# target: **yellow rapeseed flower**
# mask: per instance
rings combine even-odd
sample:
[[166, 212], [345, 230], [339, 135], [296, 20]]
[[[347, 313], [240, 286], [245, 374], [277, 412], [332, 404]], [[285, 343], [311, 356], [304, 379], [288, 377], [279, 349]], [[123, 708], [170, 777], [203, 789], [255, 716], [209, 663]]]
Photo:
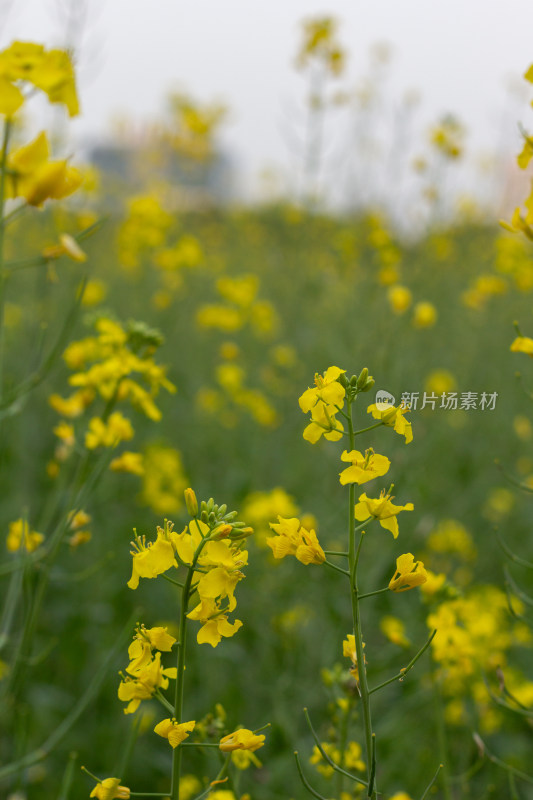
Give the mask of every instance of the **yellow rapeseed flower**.
[[396, 561], [396, 570], [392, 578], [389, 583], [389, 590], [397, 592], [403, 592], [421, 585], [427, 581], [427, 574], [422, 561], [415, 561], [411, 552], [398, 557]]
[[143, 460], [143, 454], [129, 451], [124, 451], [120, 456], [112, 460], [110, 464], [110, 470], [117, 472], [125, 472], [138, 475], [143, 475], [145, 471]]
[[278, 535], [266, 539], [267, 545], [271, 548], [275, 559], [281, 559], [288, 555], [293, 555], [302, 563], [306, 565], [311, 564], [321, 565], [325, 560], [325, 555], [314, 530], [307, 530], [301, 526], [300, 520], [296, 518], [285, 519], [278, 515], [278, 523], [270, 523], [270, 527]]
[[415, 508], [411, 502], [403, 506], [394, 505], [391, 501], [391, 496], [383, 491], [379, 498], [370, 498], [364, 493], [359, 497], [359, 501], [356, 505], [354, 511], [355, 518], [359, 521], [363, 522], [372, 517], [379, 520], [381, 526], [391, 532], [396, 539], [399, 532], [398, 528], [397, 515], [403, 510], [412, 510]]
[[411, 442], [413, 438], [411, 423], [405, 419], [405, 414], [409, 412], [409, 408], [397, 407], [390, 407], [383, 409], [378, 408], [377, 404], [371, 404], [367, 409], [367, 413], [370, 413], [374, 418], [382, 421], [385, 426], [393, 427], [394, 431], [405, 437], [405, 443], [407, 444]]
[[391, 287], [388, 291], [387, 295], [389, 303], [393, 312], [399, 315], [404, 313], [409, 307], [412, 301], [412, 292], [406, 287], [398, 284]]
[[186, 739], [195, 727], [195, 721], [191, 721], [183, 723], [179, 723], [173, 718], [168, 718], [155, 725], [154, 732], [167, 739], [174, 750], [180, 743]]
[[510, 348], [511, 352], [521, 352], [533, 357], [533, 339], [526, 337], [520, 336], [515, 338]]
[[137, 536], [131, 544], [135, 548], [131, 553], [133, 557], [132, 570], [132, 575], [127, 584], [130, 588], [135, 590], [138, 586], [140, 578], [152, 579], [165, 572], [172, 567], [177, 567], [173, 542], [176, 536], [172, 531], [172, 523], [167, 523], [164, 529], [158, 527], [156, 541], [146, 544], [146, 538]]
[[225, 736], [220, 740], [219, 747], [222, 752], [229, 752], [237, 750], [247, 750], [254, 752], [265, 744], [265, 735], [258, 735], [247, 729], [243, 728]]
[[340, 484], [345, 485], [351, 483], [363, 484], [379, 476], [383, 476], [388, 470], [390, 466], [390, 461], [387, 457], [377, 454], [370, 448], [366, 450], [364, 455], [357, 450], [353, 450], [349, 452], [344, 451], [341, 456], [341, 460], [347, 462], [351, 463], [351, 466], [343, 470], [340, 474]]
[[44, 536], [40, 533], [30, 530], [28, 521], [21, 518], [10, 523], [6, 543], [7, 550], [11, 552], [16, 552], [23, 546], [27, 552], [34, 552], [44, 540]]
[[437, 310], [433, 304], [427, 301], [423, 301], [416, 304], [413, 311], [413, 326], [417, 328], [425, 328], [432, 327], [437, 320], [438, 314]]
[[130, 788], [120, 785], [120, 778], [109, 777], [98, 783], [91, 792], [90, 797], [99, 800], [129, 800], [130, 796]]
[[49, 146], [46, 133], [42, 132], [32, 142], [10, 153], [8, 158], [9, 178], [7, 186], [7, 195], [14, 198], [23, 197], [29, 205], [40, 207], [47, 199], [61, 199], [71, 194], [78, 189], [82, 181], [82, 176], [79, 171], [68, 166], [67, 160], [57, 161], [49, 161]]

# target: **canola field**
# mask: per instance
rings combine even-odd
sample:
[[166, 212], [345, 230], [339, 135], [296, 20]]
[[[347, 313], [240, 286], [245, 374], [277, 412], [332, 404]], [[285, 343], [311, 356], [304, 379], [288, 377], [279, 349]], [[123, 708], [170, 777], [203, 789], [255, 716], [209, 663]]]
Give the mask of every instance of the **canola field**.
[[[221, 113], [176, 97], [173, 129], [160, 130], [143, 160], [143, 186], [127, 193], [123, 183], [67, 157], [51, 130], [29, 135], [21, 118], [36, 93], [70, 118], [79, 114], [75, 69], [68, 52], [16, 41], [0, 53], [0, 463], [2, 502], [0, 642], [0, 797], [9, 800], [160, 797], [175, 800], [268, 800], [313, 797], [328, 800], [491, 800], [533, 798], [533, 542], [531, 537], [533, 356], [533, 217], [531, 197], [503, 225], [473, 206], [433, 218], [415, 235], [402, 232], [377, 207], [335, 214], [317, 200], [320, 139], [311, 137], [302, 196], [253, 206], [181, 202], [154, 156], [163, 144], [199, 173], [210, 162]], [[343, 68], [333, 21], [321, 18], [303, 26], [300, 62], [332, 78]], [[461, 156], [460, 130], [449, 119], [432, 131], [432, 148], [443, 169]], [[526, 132], [518, 166], [527, 169], [533, 146]], [[311, 126], [327, 108], [311, 96]]]

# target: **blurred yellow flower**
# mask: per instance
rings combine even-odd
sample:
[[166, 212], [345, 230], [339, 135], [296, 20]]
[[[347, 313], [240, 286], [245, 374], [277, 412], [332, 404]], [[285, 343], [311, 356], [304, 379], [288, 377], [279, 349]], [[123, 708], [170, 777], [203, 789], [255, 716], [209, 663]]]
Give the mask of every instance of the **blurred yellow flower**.
[[443, 369], [437, 369], [439, 370], [434, 370], [427, 375], [425, 382], [425, 390], [428, 394], [433, 393], [439, 396], [444, 393], [448, 393], [456, 390], [457, 384], [455, 379], [451, 372]]
[[85, 445], [88, 450], [95, 449], [102, 446], [107, 447], [114, 447], [122, 441], [133, 439], [134, 431], [130, 421], [119, 412], [112, 412], [106, 422], [98, 417], [93, 417], [89, 422], [89, 428], [85, 436]]
[[533, 357], [533, 339], [528, 337], [518, 336], [512, 343], [510, 348], [511, 352], [519, 352], [527, 354]]
[[44, 535], [30, 529], [28, 521], [21, 518], [10, 523], [6, 543], [7, 550], [11, 552], [16, 552], [23, 546], [26, 551], [31, 553], [37, 549], [44, 540]]
[[432, 303], [425, 301], [416, 304], [413, 313], [413, 325], [417, 328], [425, 328], [432, 327], [437, 320], [438, 314], [436, 308]]
[[390, 306], [394, 313], [398, 314], [402, 314], [410, 307], [412, 300], [412, 292], [406, 287], [398, 284], [391, 287], [390, 288], [387, 295]]
[[125, 450], [120, 456], [112, 460], [110, 464], [110, 470], [117, 472], [125, 472], [138, 475], [143, 475], [145, 471], [142, 454]]
[[71, 194], [78, 189], [82, 181], [82, 176], [79, 171], [68, 166], [67, 160], [57, 161], [49, 161], [49, 146], [46, 134], [42, 131], [34, 141], [10, 153], [8, 158], [9, 178], [7, 185], [7, 195], [14, 198], [23, 196], [29, 205], [40, 206], [48, 199], [61, 199]]
[[393, 616], [387, 615], [380, 620], [380, 628], [389, 641], [395, 644], [403, 647], [407, 647], [411, 644], [405, 633], [405, 625], [401, 620]]

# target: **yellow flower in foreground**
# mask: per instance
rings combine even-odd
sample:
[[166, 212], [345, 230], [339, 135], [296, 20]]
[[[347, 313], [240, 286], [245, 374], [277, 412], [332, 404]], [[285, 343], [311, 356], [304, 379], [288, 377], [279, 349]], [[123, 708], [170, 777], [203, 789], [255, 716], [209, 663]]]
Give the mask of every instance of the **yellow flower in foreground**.
[[90, 795], [91, 798], [97, 798], [97, 800], [128, 800], [130, 797], [130, 788], [120, 785], [120, 779], [111, 777], [97, 783]]
[[405, 415], [409, 410], [408, 408], [398, 407], [389, 407], [382, 410], [375, 404], [371, 404], [367, 409], [367, 413], [370, 413], [374, 418], [382, 421], [385, 426], [393, 427], [394, 431], [405, 437], [405, 443], [407, 444], [411, 442], [413, 438], [411, 423], [405, 419]]
[[428, 577], [422, 561], [415, 561], [411, 552], [398, 557], [396, 561], [396, 570], [392, 578], [389, 583], [389, 588], [391, 591], [400, 592], [414, 588], [426, 582]]
[[519, 336], [515, 339], [511, 345], [510, 350], [512, 352], [521, 352], [533, 357], [533, 339], [526, 337]]
[[334, 405], [318, 404], [311, 410], [311, 421], [304, 430], [303, 434], [303, 438], [311, 443], [315, 443], [320, 439], [323, 434], [328, 441], [337, 441], [342, 437], [343, 431], [343, 427], [341, 423], [336, 420], [335, 415], [338, 411]]
[[337, 380], [341, 374], [345, 373], [345, 370], [332, 366], [327, 369], [322, 376], [317, 373], [315, 375], [315, 388], [309, 388], [303, 393], [299, 399], [299, 404], [302, 411], [306, 413], [312, 410], [316, 404], [320, 401], [328, 405], [337, 406], [342, 406], [344, 401], [345, 393], [345, 389]]
[[147, 544], [144, 536], [138, 537], [131, 543], [135, 550], [131, 551], [133, 558], [132, 575], [127, 584], [131, 589], [137, 589], [139, 582], [139, 578], [155, 578], [172, 567], [178, 567], [171, 538], [175, 536], [172, 532], [171, 523], [167, 523], [164, 530], [158, 526], [158, 532], [156, 542]]
[[216, 647], [220, 642], [223, 637], [232, 637], [242, 626], [242, 622], [238, 620], [231, 624], [227, 619], [227, 614], [221, 612], [215, 600], [211, 598], [202, 598], [201, 602], [186, 616], [190, 619], [201, 622], [202, 626], [198, 632], [197, 637], [197, 643], [209, 643], [212, 647]]
[[347, 462], [351, 462], [351, 466], [343, 470], [340, 474], [340, 483], [344, 485], [351, 483], [363, 484], [376, 477], [385, 475], [390, 466], [390, 461], [387, 457], [377, 454], [370, 448], [365, 451], [365, 456], [356, 450], [348, 451], [344, 451], [341, 456], [341, 460]]
[[221, 751], [226, 752], [237, 750], [247, 750], [254, 752], [265, 744], [265, 735], [257, 735], [247, 729], [243, 728], [225, 736], [220, 740], [219, 747]]
[[30, 531], [28, 522], [22, 518], [10, 523], [6, 543], [7, 550], [11, 552], [15, 552], [19, 550], [22, 543], [27, 552], [34, 552], [44, 540], [44, 535], [35, 531]]
[[177, 668], [169, 668], [163, 669], [161, 666], [161, 653], [157, 652], [154, 657], [149, 663], [137, 670], [133, 677], [127, 677], [119, 683], [118, 694], [119, 699], [129, 704], [123, 712], [127, 715], [136, 711], [142, 700], [150, 699], [156, 690], [160, 688], [167, 689], [169, 684], [169, 679], [175, 680], [177, 675]]
[[394, 505], [391, 501], [391, 496], [382, 492], [378, 499], [368, 498], [364, 492], [359, 498], [359, 502], [355, 506], [354, 514], [356, 519], [362, 522], [372, 517], [379, 520], [381, 526], [391, 532], [396, 539], [399, 532], [398, 528], [397, 515], [403, 510], [412, 510], [415, 508], [411, 502], [403, 506]]
[[[47, 94], [50, 103], [60, 103], [66, 106], [69, 116], [76, 116], [79, 112], [78, 100], [76, 92], [74, 71], [70, 57], [66, 51], [58, 49], [45, 50], [44, 46], [36, 43], [15, 41], [6, 49], [0, 53], [0, 81], [3, 90], [5, 83], [12, 83], [18, 81], [24, 81], [30, 83]], [[1, 113], [8, 113], [2, 109]]]
[[288, 555], [295, 555], [298, 560], [305, 565], [312, 564], [321, 565], [325, 560], [325, 555], [314, 530], [307, 530], [301, 526], [300, 520], [296, 518], [286, 519], [278, 515], [278, 523], [270, 523], [270, 527], [278, 535], [266, 539], [267, 545], [271, 548], [275, 558], [280, 559]]
[[179, 723], [174, 719], [167, 718], [156, 725], [153, 731], [165, 739], [166, 737], [174, 750], [180, 743], [186, 739], [195, 727], [195, 721], [191, 721], [183, 723]]
[[49, 161], [49, 144], [45, 133], [41, 132], [34, 141], [12, 152], [8, 159], [10, 174], [8, 186], [8, 196], [15, 198], [23, 196], [28, 204], [34, 206], [40, 206], [48, 199], [61, 199], [71, 194], [78, 189], [82, 181], [81, 173], [76, 169], [69, 167], [66, 160], [54, 161]]

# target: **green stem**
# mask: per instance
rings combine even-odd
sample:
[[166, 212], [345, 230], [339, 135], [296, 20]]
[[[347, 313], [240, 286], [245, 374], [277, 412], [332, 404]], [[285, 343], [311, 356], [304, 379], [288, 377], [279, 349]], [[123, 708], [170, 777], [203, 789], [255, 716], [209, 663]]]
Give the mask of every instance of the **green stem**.
[[[361, 530], [359, 542], [356, 549], [355, 524], [355, 484], [349, 484], [349, 564], [351, 577], [350, 584], [353, 625], [359, 680], [359, 688], [362, 702], [367, 766], [367, 775], [369, 787], [369, 797], [375, 797], [377, 792], [374, 779], [375, 771], [375, 763], [372, 726], [370, 700], [365, 662], [357, 580], [357, 568], [364, 534]], [[348, 422], [350, 450], [354, 449], [355, 434], [353, 425], [352, 408], [350, 403], [350, 413]]]
[[350, 572], [346, 570], [339, 567], [326, 559], [323, 563], [324, 563], [324, 565], [329, 567], [335, 571], [340, 573], [348, 577], [350, 577]]
[[6, 277], [4, 267], [4, 246], [6, 221], [4, 217], [6, 180], [6, 170], [10, 132], [11, 130], [11, 121], [7, 118], [4, 124], [3, 140], [0, 164], [0, 269], [0, 401], [3, 396], [3, 365], [4, 343], [4, 319], [5, 297], [5, 283]]
[[[182, 722], [183, 708], [186, 641], [187, 613], [191, 585], [197, 560], [208, 538], [204, 538], [199, 544], [195, 552], [181, 592], [181, 598], [180, 615], [177, 663], [177, 674], [174, 705], [174, 717], [178, 722]], [[171, 800], [179, 800], [182, 749], [180, 745], [173, 750], [171, 786]]]
[[442, 787], [445, 800], [453, 800], [450, 783], [450, 777], [448, 765], [446, 734], [441, 692], [438, 681], [433, 668], [432, 681], [433, 679], [434, 698], [436, 715], [437, 735], [437, 740], [440, 758], [442, 765], [442, 775], [443, 773]]
[[437, 632], [436, 628], [426, 642], [405, 668], [401, 669], [396, 675], [371, 689], [369, 693], [371, 694], [398, 680], [402, 680], [405, 676], [413, 667], [418, 660], [428, 648]]
[[359, 595], [359, 600], [360, 600], [377, 595], [390, 591], [389, 587], [388, 586], [384, 588], [379, 590], [377, 590]]
[[[372, 430], [385, 424], [381, 421], [379, 422], [367, 427], [354, 432], [353, 433], [354, 437], [361, 434]], [[354, 449], [353, 443], [350, 449]]]

